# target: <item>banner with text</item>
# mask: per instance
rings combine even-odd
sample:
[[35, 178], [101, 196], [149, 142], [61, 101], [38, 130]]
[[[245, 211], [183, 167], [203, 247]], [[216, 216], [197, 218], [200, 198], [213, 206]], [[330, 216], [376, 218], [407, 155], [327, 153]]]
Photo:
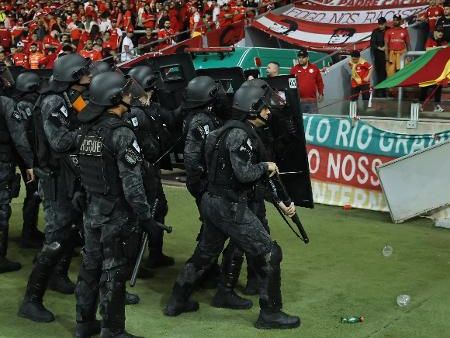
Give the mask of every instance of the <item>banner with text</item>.
[[441, 133], [433, 134], [416, 135], [391, 133], [374, 127], [363, 121], [354, 122], [348, 118], [325, 117], [318, 115], [304, 115], [304, 124], [314, 199], [318, 203], [342, 206], [348, 204], [354, 207], [366, 209], [388, 211], [387, 205], [383, 195], [376, 171], [376, 167], [395, 158], [400, 157], [450, 139], [450, 130]]
[[377, 26], [379, 17], [385, 17], [390, 25], [394, 15], [400, 15], [404, 18], [413, 17], [425, 11], [429, 5], [423, 1], [413, 1], [343, 0], [300, 1], [283, 12], [270, 12], [254, 21], [252, 25], [270, 35], [295, 45], [323, 51], [363, 49], [368, 47], [371, 33]]

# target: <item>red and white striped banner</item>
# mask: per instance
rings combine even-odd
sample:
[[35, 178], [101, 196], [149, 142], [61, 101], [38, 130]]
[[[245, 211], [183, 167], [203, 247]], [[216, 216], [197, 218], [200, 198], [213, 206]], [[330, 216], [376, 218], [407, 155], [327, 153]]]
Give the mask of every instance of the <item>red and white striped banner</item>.
[[356, 1], [344, 0], [333, 0], [328, 2], [323, 1], [326, 5], [315, 1], [299, 2], [294, 6], [279, 14], [270, 13], [257, 19], [253, 24], [253, 26], [269, 34], [292, 44], [318, 50], [326, 50], [330, 51], [338, 49], [363, 49], [368, 46], [371, 32], [377, 27], [377, 22], [380, 17], [385, 17], [388, 22], [392, 20], [394, 15], [399, 14], [404, 18], [414, 16], [426, 10], [428, 5], [421, 3], [386, 6], [375, 6], [379, 1], [371, 0], [372, 5], [363, 7], [346, 5], [346, 3], [352, 3]]

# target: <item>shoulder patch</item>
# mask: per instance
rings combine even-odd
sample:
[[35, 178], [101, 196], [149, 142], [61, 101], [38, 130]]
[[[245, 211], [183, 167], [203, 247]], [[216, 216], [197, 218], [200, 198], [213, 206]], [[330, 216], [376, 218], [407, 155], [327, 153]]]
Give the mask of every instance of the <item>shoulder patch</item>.
[[138, 127], [139, 123], [137, 117], [136, 118], [135, 116], [131, 118], [131, 123], [133, 127]]
[[[134, 141], [133, 144], [128, 147], [125, 151], [123, 157], [123, 161], [127, 166], [131, 168], [135, 167], [138, 163], [142, 161], [142, 158], [140, 153], [140, 149], [136, 141]], [[137, 146], [139, 150], [136, 149]]]
[[21, 121], [22, 120], [22, 116], [21, 116], [20, 112], [19, 112], [16, 110], [14, 110], [11, 116], [13, 119], [17, 121]]

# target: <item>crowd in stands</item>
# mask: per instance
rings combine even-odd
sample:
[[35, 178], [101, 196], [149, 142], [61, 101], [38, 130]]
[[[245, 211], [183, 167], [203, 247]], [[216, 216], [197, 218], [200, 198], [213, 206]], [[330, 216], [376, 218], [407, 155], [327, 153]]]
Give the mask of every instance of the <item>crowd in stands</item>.
[[106, 58], [125, 62], [139, 54], [155, 50], [161, 50], [184, 39], [214, 30], [244, 19], [250, 19], [258, 13], [272, 8], [273, 0], [98, 0], [81, 1], [51, 0], [11, 0], [9, 1], [0, 1], [0, 61], [32, 69], [44, 68], [51, 69], [57, 56], [62, 53], [76, 52], [95, 61]]

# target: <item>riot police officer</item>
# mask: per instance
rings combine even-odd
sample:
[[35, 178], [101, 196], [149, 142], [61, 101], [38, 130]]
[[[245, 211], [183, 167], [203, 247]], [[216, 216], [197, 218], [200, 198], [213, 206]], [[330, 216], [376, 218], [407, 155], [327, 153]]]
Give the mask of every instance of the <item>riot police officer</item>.
[[121, 119], [123, 114], [129, 109], [131, 100], [130, 83], [123, 75], [116, 72], [105, 72], [94, 77], [90, 86], [90, 104], [78, 117], [83, 124], [80, 132], [79, 159], [82, 185], [86, 191], [86, 208], [84, 212], [84, 221], [85, 244], [82, 255], [83, 259], [78, 278], [76, 290], [77, 308], [77, 318], [76, 337], [89, 337], [98, 333], [100, 324], [96, 319], [98, 295], [102, 319], [101, 338], [109, 337], [126, 338], [135, 336], [125, 332], [125, 283], [129, 274], [128, 264], [124, 251], [122, 230], [127, 227], [131, 210], [136, 216], [144, 231], [150, 232], [157, 225], [151, 216], [151, 208], [147, 201], [143, 185], [141, 167], [143, 159], [141, 149], [130, 126]]
[[[198, 303], [189, 299], [194, 283], [219, 255], [228, 237], [248, 255], [253, 257], [255, 270], [260, 280], [260, 314], [255, 326], [263, 329], [282, 328], [294, 328], [300, 325], [299, 317], [288, 315], [281, 311], [282, 303], [280, 285], [280, 263], [282, 259], [281, 247], [273, 241], [261, 222], [249, 208], [248, 203], [249, 193], [257, 182], [278, 171], [276, 164], [272, 162], [261, 162], [263, 147], [254, 129], [266, 124], [270, 115], [270, 98], [272, 94], [270, 87], [247, 86], [236, 91], [233, 101], [232, 119], [221, 128], [208, 135], [205, 147], [205, 156], [207, 160], [208, 180], [207, 192], [202, 196], [201, 209], [204, 220], [204, 229], [194, 254], [188, 261], [176, 281], [170, 298], [165, 310], [165, 315], [176, 316], [183, 312], [198, 310]], [[292, 214], [293, 210], [283, 205], [283, 209], [286, 214]]]
[[[209, 133], [223, 125], [226, 116], [223, 111], [224, 107], [225, 94], [221, 85], [208, 76], [199, 76], [190, 81], [186, 89], [184, 107], [190, 111], [184, 123], [184, 133], [186, 137], [184, 153], [184, 160], [187, 177], [186, 184], [189, 191], [194, 198], [200, 212], [200, 201], [207, 189], [208, 181], [204, 150], [206, 137]], [[243, 260], [243, 254], [231, 242], [224, 251], [217, 292], [212, 301], [212, 306], [235, 309], [248, 309], [252, 307], [252, 302], [239, 296], [234, 290], [237, 284]], [[216, 263], [206, 274], [210, 274], [206, 278], [210, 280], [215, 277]]]
[[34, 267], [29, 278], [24, 298], [19, 310], [18, 315], [38, 322], [49, 322], [54, 320], [53, 314], [45, 308], [42, 302], [47, 286], [53, 290], [66, 294], [74, 293], [75, 286], [68, 276], [68, 272], [78, 231], [73, 225], [82, 223], [82, 215], [76, 212], [72, 204], [72, 198], [80, 187], [77, 169], [77, 159], [74, 153], [76, 144], [77, 130], [79, 123], [75, 114], [85, 108], [85, 102], [81, 94], [86, 90], [91, 78], [89, 72], [91, 61], [76, 54], [59, 57], [55, 63], [49, 87], [40, 105], [40, 112], [34, 114], [38, 168], [35, 170], [40, 181], [39, 187], [43, 202], [46, 225], [45, 230], [45, 244], [36, 259]]
[[33, 154], [26, 136], [25, 128], [21, 114], [17, 111], [15, 102], [11, 99], [4, 96], [0, 96], [0, 273], [15, 271], [21, 268], [20, 263], [10, 261], [6, 257], [8, 246], [9, 220], [11, 213], [10, 201], [12, 197], [17, 197], [20, 185], [20, 176], [15, 176], [15, 166], [13, 162], [13, 146], [14, 146], [24, 163], [26, 170], [26, 183], [29, 184], [34, 181], [33, 164]]
[[[38, 92], [41, 86], [41, 78], [35, 72], [25, 72], [18, 75], [15, 81], [15, 85], [16, 94], [14, 98], [17, 102], [16, 108], [23, 120], [25, 127], [28, 140], [33, 151], [35, 148], [34, 143], [33, 111], [38, 103], [39, 96]], [[22, 232], [21, 245], [26, 248], [40, 248], [44, 239], [44, 234], [37, 229], [38, 218], [39, 214], [39, 209], [41, 201], [38, 191], [38, 178], [36, 177], [34, 182], [26, 184], [26, 195], [23, 204], [22, 214], [23, 216], [23, 227]], [[16, 161], [20, 169], [24, 182], [27, 176], [26, 171], [26, 166], [21, 158], [17, 157]]]
[[[128, 73], [136, 82], [142, 92], [141, 94], [135, 93], [135, 97], [132, 102], [130, 111], [124, 114], [124, 119], [133, 127], [144, 156], [144, 184], [149, 204], [155, 207], [155, 218], [158, 222], [163, 223], [168, 211], [167, 200], [162, 185], [158, 160], [170, 147], [173, 141], [167, 126], [162, 119], [161, 112], [166, 116], [174, 115], [162, 108], [159, 104], [152, 102], [152, 98], [155, 88], [155, 83], [157, 79], [151, 67], [143, 65], [135, 67]], [[160, 227], [156, 227], [150, 236], [148, 244], [149, 252], [148, 259], [144, 267], [150, 269], [167, 266], [171, 266], [175, 263], [173, 258], [163, 253], [163, 244], [164, 232]], [[146, 275], [150, 274], [147, 270]]]

